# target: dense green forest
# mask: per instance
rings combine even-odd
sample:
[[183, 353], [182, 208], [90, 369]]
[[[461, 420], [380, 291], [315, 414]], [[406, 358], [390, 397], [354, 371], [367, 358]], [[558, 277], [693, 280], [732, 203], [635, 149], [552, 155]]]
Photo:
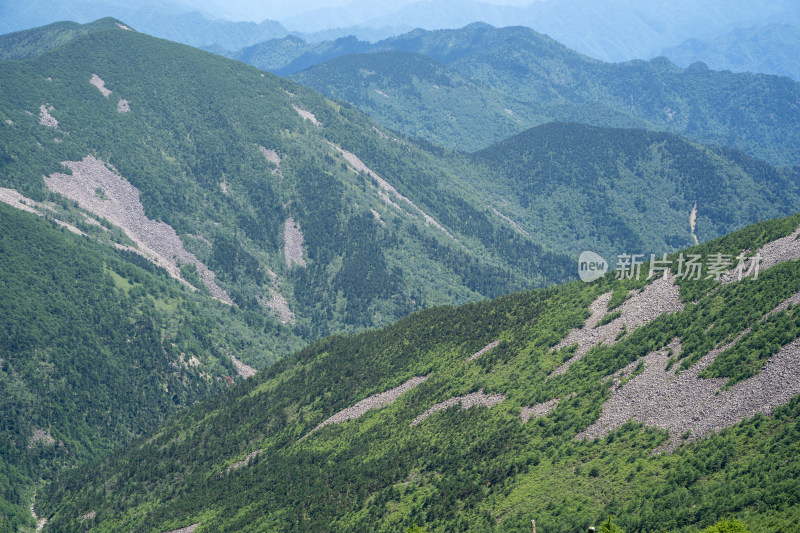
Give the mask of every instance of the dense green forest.
[[[700, 146], [672, 134], [629, 129], [602, 128], [578, 124], [550, 123], [526, 131], [473, 154], [473, 160], [508, 181], [495, 180], [491, 187], [505, 186], [509, 196], [518, 199], [520, 209], [515, 216], [538, 242], [551, 246], [561, 243], [575, 255], [586, 249], [595, 250], [614, 264], [618, 254], [643, 253], [648, 259], [652, 252], [658, 255], [694, 244], [692, 233], [701, 242], [715, 238], [760, 218], [775, 217], [800, 210], [800, 182], [793, 171], [778, 170], [737, 150]], [[695, 230], [691, 229], [690, 216], [694, 209]]]
[[[744, 332], [743, 341], [783, 347], [798, 335], [771, 326], [796, 317], [797, 305], [777, 311], [760, 327], [763, 316], [800, 290], [800, 260], [772, 263], [766, 246], [763, 270], [755, 277], [721, 287], [714, 279], [677, 277], [683, 310], [658, 316], [638, 328], [620, 331], [615, 344], [596, 346], [560, 376], [550, 373], [573, 354], [574, 347], [551, 350], [572, 328], [582, 326], [591, 303], [601, 294], [613, 292], [612, 310], [652, 284], [646, 277], [618, 280], [614, 272], [590, 284], [577, 282], [458, 307], [439, 307], [412, 314], [389, 327], [356, 335], [328, 337], [281, 361], [255, 377], [171, 419], [155, 433], [91, 467], [79, 468], [41, 491], [41, 506], [57, 531], [164, 531], [199, 523], [198, 531], [400, 531], [415, 525], [427, 531], [526, 531], [535, 518], [538, 531], [576, 531], [612, 519], [624, 530], [697, 531], [734, 517], [752, 531], [790, 531], [800, 518], [796, 479], [800, 463], [800, 402], [797, 397], [770, 413], [753, 416], [696, 440], [691, 429], [678, 436], [631, 420], [598, 439], [575, 438], [598, 419], [617, 386], [605, 377], [633, 367], [621, 387], [643, 370], [641, 358], [681, 338], [683, 349], [669, 356], [683, 375], [705, 354]], [[800, 216], [761, 223], [684, 252], [703, 256], [734, 256], [791, 234], [800, 225]], [[319, 422], [371, 395], [395, 388], [415, 376], [429, 376], [423, 383], [401, 395], [395, 402], [352, 421], [330, 425], [307, 435]], [[438, 401], [478, 391], [505, 396], [494, 408], [447, 409], [409, 427], [414, 418]], [[551, 412], [522, 422], [519, 409], [556, 398], [561, 400]], [[737, 368], [749, 355], [733, 351], [716, 375], [738, 380]], [[496, 339], [500, 343], [473, 361], [469, 356]], [[676, 451], [657, 451], [676, 438]], [[672, 256], [671, 270], [677, 275], [676, 256]], [[94, 511], [91, 521], [78, 518]], [[758, 376], [760, 365], [750, 366]]]
[[[546, 36], [524, 27], [495, 28], [478, 22], [457, 30], [417, 30], [370, 45], [356, 42], [322, 43], [316, 46], [319, 64], [305, 66], [315, 53], [297, 46], [298, 68], [306, 68], [290, 77], [327, 95], [349, 101], [387, 127], [458, 150], [475, 151], [507, 137], [507, 131], [517, 132], [554, 120], [577, 122], [608, 127], [632, 126], [680, 134], [696, 142], [734, 147], [779, 166], [800, 164], [797, 122], [800, 115], [800, 84], [788, 78], [768, 75], [711, 71], [701, 62], [682, 69], [665, 58], [609, 64], [579, 54]], [[271, 41], [243, 60], [262, 67], [259, 57], [271, 54], [271, 46], [285, 49], [281, 41]], [[424, 56], [411, 60], [409, 54]]]
[[[558, 284], [575, 278], [578, 252], [662, 254], [765, 220], [800, 210], [797, 169], [778, 169], [735, 148], [702, 146], [669, 133], [650, 133], [651, 119], [601, 104], [556, 101], [542, 117], [602, 116], [623, 130], [560, 122], [532, 128], [471, 156], [384, 129], [350, 104], [327, 99], [306, 87], [231, 60], [131, 31], [122, 22], [107, 18], [90, 25], [58, 24], [0, 38], [0, 214], [0, 531], [32, 528], [31, 501], [51, 531], [166, 531], [199, 522], [202, 530], [386, 530], [519, 530], [535, 518], [545, 532], [582, 528], [613, 517], [624, 529], [698, 530], [731, 514], [755, 531], [785, 529], [799, 518], [796, 504], [797, 399], [699, 441], [688, 431], [674, 453], [650, 454], [677, 436], [631, 422], [594, 441], [573, 438], [597, 420], [615, 385], [602, 379], [681, 337], [682, 350], [669, 353], [669, 368], [692, 373], [707, 355], [744, 331], [741, 342], [723, 351], [702, 373], [727, 392], [762, 376], [764, 366], [800, 335], [797, 306], [765, 315], [799, 290], [796, 261], [781, 262], [754, 280], [718, 287], [712, 279], [679, 280], [681, 310], [614, 333], [615, 344], [596, 347], [563, 374], [550, 374], [578, 353], [576, 346], [553, 347], [587, 319], [592, 301], [610, 293], [607, 309], [594, 328], [615, 327], [650, 284], [646, 279]], [[525, 83], [503, 70], [490, 89], [476, 73], [457, 73], [453, 66], [469, 61], [458, 41], [447, 51], [419, 31], [402, 52], [370, 56], [376, 69], [397, 59], [405, 66], [380, 82], [419, 87], [419, 103], [436, 84], [445, 96], [431, 112], [458, 98], [470, 111], [450, 120], [453, 135], [462, 127], [486, 130], [482, 108], [496, 113], [496, 134], [506, 137], [508, 112], [494, 85]], [[800, 222], [797, 216], [757, 224], [687, 252], [734, 257], [792, 232]], [[424, 376], [429, 377], [390, 406], [345, 424], [315, 428], [335, 412]], [[408, 427], [426, 408], [456, 396], [505, 395], [493, 409], [448, 410]], [[522, 424], [519, 409], [559, 399], [553, 412]], [[168, 242], [174, 229], [176, 247], [158, 258], [147, 231]], [[749, 117], [740, 124], [749, 137], [745, 149], [766, 141]], [[795, 86], [777, 88], [763, 96], [780, 102]], [[656, 63], [672, 75], [700, 84], [686, 72]], [[747, 84], [737, 104], [752, 110]], [[142, 212], [131, 226], [118, 212]], [[105, 179], [74, 197], [71, 188]], [[486, 37], [488, 29], [476, 25], [471, 37]], [[487, 345], [492, 347], [472, 362], [465, 359]], [[640, 362], [624, 383], [647, 370]], [[263, 372], [236, 386], [254, 368]]]
[[230, 307], [190, 291], [140, 256], [78, 237], [54, 223], [0, 204], [0, 356], [0, 499], [27, 508], [30, 496], [26, 488], [41, 479], [51, 479], [56, 472], [104, 454], [119, 444], [150, 431], [168, 415], [226, 388], [238, 375], [230, 355], [262, 368], [301, 344], [288, 328], [278, 326], [258, 314]]
[[[34, 59], [0, 63], [2, 91], [2, 184], [40, 202], [48, 196], [41, 177], [64, 171], [61, 161], [79, 161], [89, 154], [108, 164], [138, 189], [147, 218], [172, 225], [189, 251], [216, 273], [219, 284], [241, 308], [269, 314], [263, 303], [277, 287], [296, 318], [295, 333], [308, 340], [335, 331], [386, 324], [416, 309], [432, 305], [462, 302], [569, 279], [570, 258], [547, 250], [491, 216], [456, 171], [465, 169], [474, 176], [466, 163], [456, 170], [436, 155], [383, 131], [352, 107], [336, 104], [301, 86], [218, 56], [121, 29], [114, 22], [110, 27], [84, 35]], [[302, 253], [308, 268], [290, 266], [284, 260], [284, 225], [288, 218], [295, 220], [304, 238]], [[398, 192], [386, 194], [376, 180], [355, 169], [335, 147], [350, 151]], [[55, 130], [39, 124], [35, 117], [46, 103], [59, 126]], [[348, 282], [363, 275], [359, 268], [368, 268], [375, 282], [370, 288]], [[108, 98], [88, 82], [95, 73], [111, 92]], [[118, 98], [129, 102], [130, 112], [117, 113]], [[301, 116], [298, 110], [311, 113], [319, 127]], [[279, 164], [266, 158], [260, 147], [273, 152]], [[397, 290], [375, 290], [377, 284]]]

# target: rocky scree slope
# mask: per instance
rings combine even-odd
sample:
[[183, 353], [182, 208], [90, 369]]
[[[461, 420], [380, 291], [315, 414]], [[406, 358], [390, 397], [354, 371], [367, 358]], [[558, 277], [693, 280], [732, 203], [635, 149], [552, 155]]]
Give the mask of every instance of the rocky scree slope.
[[[725, 271], [704, 270], [698, 279], [682, 275], [678, 253], [670, 257], [665, 275], [618, 280], [612, 272], [600, 280], [526, 292], [456, 308], [442, 307], [416, 313], [389, 327], [353, 336], [338, 336], [319, 341], [219, 397], [209, 400], [112, 458], [71, 473], [45, 489], [40, 504], [60, 532], [79, 529], [78, 517], [96, 510], [95, 527], [165, 531], [197, 524], [197, 530], [395, 530], [416, 523], [434, 531], [450, 528], [517, 532], [533, 519], [546, 531], [588, 526], [614, 514], [625, 529], [695, 531], [730, 515], [742, 518], [754, 532], [791, 526], [800, 514], [791, 497], [798, 461], [798, 366], [800, 255], [796, 246], [800, 215], [761, 223], [680, 253], [700, 255], [705, 263], [728, 259], [730, 272], [735, 272], [738, 254], [761, 255], [765, 267], [757, 274], [726, 283]], [[568, 340], [571, 330], [615, 323], [616, 336]], [[553, 373], [578, 350], [583, 354], [561, 373]], [[762, 345], [758, 352], [736, 350], [736, 346]], [[751, 369], [750, 378], [734, 374], [740, 366]], [[641, 308], [651, 306], [657, 312], [642, 314]], [[703, 376], [717, 364], [713, 379]], [[661, 305], [667, 295], [674, 304]]]

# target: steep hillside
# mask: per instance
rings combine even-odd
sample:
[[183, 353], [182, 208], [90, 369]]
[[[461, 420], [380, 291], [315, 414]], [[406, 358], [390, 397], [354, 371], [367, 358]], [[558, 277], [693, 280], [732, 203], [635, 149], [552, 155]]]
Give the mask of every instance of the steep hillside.
[[[260, 316], [228, 306], [191, 291], [120, 243], [116, 249], [91, 240], [87, 236], [113, 232], [103, 221], [86, 218], [79, 228], [54, 217], [47, 205], [28, 202], [29, 214], [0, 203], [0, 398], [0, 499], [24, 509], [29, 519], [29, 487], [41, 479], [50, 479], [61, 469], [83, 463], [153, 429], [166, 416], [228, 387], [250, 365], [262, 368], [301, 343], [287, 328], [276, 327]], [[0, 519], [0, 531], [17, 531], [12, 526]], [[4, 201], [8, 200], [9, 190], [0, 189]]]
[[144, 440], [98, 464], [74, 471], [40, 493], [36, 509], [51, 520], [45, 531], [170, 531], [182, 528], [193, 531], [397, 531], [414, 523], [432, 531], [527, 531], [533, 518], [541, 531], [579, 531], [612, 515], [627, 530], [697, 531], [729, 515], [743, 520], [752, 531], [789, 531], [800, 519], [796, 477], [800, 462], [800, 340], [800, 215], [759, 224], [642, 268], [642, 275], [619, 280], [612, 273], [592, 283], [573, 283], [454, 308], [443, 307], [416, 313], [383, 330], [320, 341], [233, 389], [178, 416]]
[[6, 60], [13, 59], [17, 60], [33, 58], [52, 49], [57, 48], [73, 39], [93, 32], [112, 28], [117, 23], [114, 19], [107, 18], [86, 24], [80, 24], [73, 22], [59, 22], [30, 30], [0, 35], [0, 60]]
[[566, 256], [550, 253], [491, 216], [447, 162], [376, 127], [367, 117], [300, 86], [233, 61], [114, 26], [83, 36], [31, 61], [0, 63], [2, 185], [36, 201], [63, 196], [122, 230], [138, 250], [186, 281], [185, 269], [196, 270], [202, 287], [220, 299], [293, 325], [297, 334], [307, 339], [343, 329], [385, 324], [426, 305], [458, 303], [562, 280], [571, 276]]
[[319, 90], [332, 98], [350, 102], [388, 128], [410, 135], [421, 133], [424, 139], [442, 146], [452, 145], [453, 139], [460, 139], [457, 148], [474, 149], [485, 146], [486, 139], [502, 139], [514, 134], [527, 124], [544, 121], [528, 104], [512, 99], [482, 83], [473, 81], [426, 56], [404, 52], [376, 52], [360, 55], [348, 55], [324, 62], [316, 67], [292, 76], [294, 80]]
[[[491, 91], [493, 101], [502, 101], [511, 112], [520, 114], [517, 132], [551, 120], [573, 121], [602, 126], [628, 126], [635, 120], [638, 127], [680, 134], [698, 142], [734, 147], [777, 165], [800, 163], [797, 125], [800, 121], [800, 83], [774, 76], [710, 71], [700, 63], [684, 70], [662, 58], [617, 64], [605, 63], [583, 56], [530, 29], [519, 27], [496, 28], [483, 24], [473, 24], [458, 30], [416, 31], [372, 44], [370, 51], [401, 51], [424, 55]], [[329, 95], [353, 95], [352, 103], [386, 125], [401, 126], [401, 131], [461, 150], [472, 151], [500, 140], [502, 133], [492, 124], [496, 119], [491, 105], [480, 118], [482, 137], [476, 139], [472, 128], [443, 131], [439, 116], [432, 116], [424, 110], [442, 96], [430, 90], [422, 107], [415, 103], [421, 95], [406, 83], [393, 95], [399, 102], [388, 108], [376, 109], [371, 86], [381, 79], [419, 77], [415, 84], [437, 85], [417, 63], [405, 61], [401, 57], [380, 61], [363, 54], [328, 66], [323, 63], [291, 77]], [[458, 99], [455, 95], [447, 109], [457, 110]], [[376, 87], [389, 95], [387, 87]], [[618, 115], [628, 116], [626, 124]]]
[[609, 258], [625, 253], [660, 254], [718, 237], [733, 227], [740, 228], [759, 219], [771, 218], [800, 210], [800, 182], [794, 173], [775, 169], [738, 151], [697, 145], [675, 135], [638, 130], [601, 128], [577, 124], [553, 123], [528, 130], [474, 154], [473, 159], [495, 174], [492, 189], [506, 187], [506, 197], [518, 199], [518, 210], [505, 209], [537, 242], [567, 250], [576, 257], [582, 250], [591, 249]]

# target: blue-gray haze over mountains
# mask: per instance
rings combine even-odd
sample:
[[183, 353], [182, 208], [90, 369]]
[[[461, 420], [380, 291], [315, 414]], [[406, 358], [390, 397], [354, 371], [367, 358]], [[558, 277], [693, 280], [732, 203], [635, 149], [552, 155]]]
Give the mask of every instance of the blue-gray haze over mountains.
[[790, 0], [765, 1], [687, 0], [617, 0], [606, 2], [591, 0], [539, 0], [528, 4], [506, 5], [470, 0], [427, 0], [398, 2], [359, 0], [303, 11], [304, 3], [262, 5], [214, 0], [147, 0], [133, 3], [116, 0], [32, 0], [24, 2], [0, 2], [0, 33], [12, 32], [63, 20], [85, 23], [107, 16], [117, 17], [144, 33], [216, 51], [232, 52], [257, 43], [293, 34], [311, 42], [330, 40], [349, 35], [372, 42], [419, 28], [429, 29], [458, 28], [479, 20], [496, 26], [523, 25], [545, 34], [579, 52], [604, 61], [621, 61], [650, 58], [665, 54], [683, 67], [697, 60], [706, 61], [711, 68], [749, 71], [797, 76], [798, 27], [800, 23], [800, 5]]

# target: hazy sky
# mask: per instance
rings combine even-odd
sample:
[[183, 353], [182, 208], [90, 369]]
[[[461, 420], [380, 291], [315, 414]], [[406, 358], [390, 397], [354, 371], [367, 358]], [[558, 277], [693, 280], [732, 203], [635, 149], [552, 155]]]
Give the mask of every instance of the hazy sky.
[[[220, 18], [225, 18], [235, 20], [245, 20], [260, 21], [267, 18], [277, 20], [301, 14], [316, 9], [328, 7], [338, 7], [365, 2], [363, 0], [180, 0], [182, 4], [190, 5], [208, 12]], [[501, 5], [511, 5], [522, 6], [530, 4], [534, 0], [481, 0], [486, 3]], [[378, 3], [389, 4], [397, 8], [419, 0], [371, 0], [371, 4]]]

